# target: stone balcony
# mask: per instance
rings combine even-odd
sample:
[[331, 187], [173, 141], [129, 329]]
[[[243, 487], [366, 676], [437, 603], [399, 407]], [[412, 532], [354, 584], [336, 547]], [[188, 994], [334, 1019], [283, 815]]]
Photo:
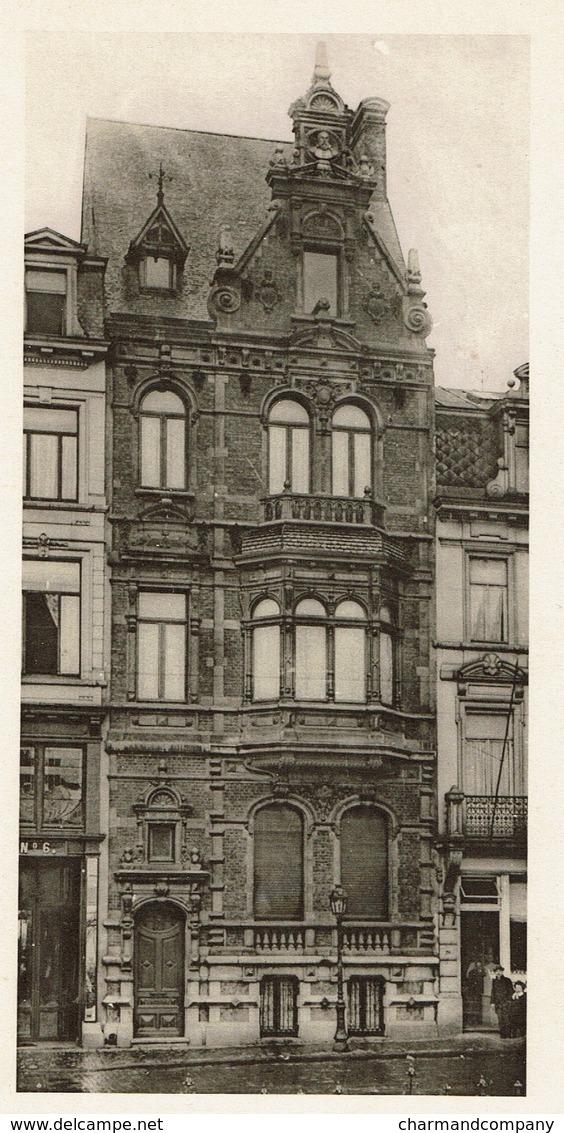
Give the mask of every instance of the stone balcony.
[[[286, 921], [262, 921], [244, 922], [227, 920], [219, 924], [204, 926], [203, 933], [207, 933], [209, 950], [214, 953], [252, 954], [261, 956], [276, 955], [310, 956], [315, 955], [333, 956], [337, 945], [336, 922]], [[434, 952], [434, 933], [432, 923], [419, 921], [401, 922], [372, 922], [345, 920], [343, 927], [343, 949], [345, 954], [364, 956], [427, 955]]]
[[368, 494], [361, 498], [326, 496], [300, 495], [288, 492], [284, 493], [263, 499], [263, 512], [265, 522], [283, 521], [302, 521], [310, 523], [357, 525], [366, 526], [383, 526], [385, 505]]

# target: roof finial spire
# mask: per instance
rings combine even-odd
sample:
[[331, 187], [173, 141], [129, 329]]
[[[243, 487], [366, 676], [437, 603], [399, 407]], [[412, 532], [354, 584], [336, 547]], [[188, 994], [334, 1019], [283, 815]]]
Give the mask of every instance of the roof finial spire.
[[324, 41], [319, 41], [316, 46], [314, 73], [313, 74], [313, 83], [324, 82], [328, 82], [331, 76], [331, 72], [328, 64], [327, 51], [326, 45]]
[[[149, 173], [149, 178], [153, 179], [156, 175], [158, 182], [157, 201], [159, 206], [163, 205], [164, 197], [163, 185], [165, 178], [165, 173], [161, 159], [159, 166], [158, 174]], [[172, 181], [172, 177], [168, 176], [165, 180]]]

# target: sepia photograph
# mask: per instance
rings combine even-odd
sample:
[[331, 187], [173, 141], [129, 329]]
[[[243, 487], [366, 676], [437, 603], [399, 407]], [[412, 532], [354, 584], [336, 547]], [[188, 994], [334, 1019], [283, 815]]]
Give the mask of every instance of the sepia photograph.
[[528, 269], [529, 211], [529, 41], [525, 35], [212, 34], [102, 35], [29, 31], [26, 49], [26, 164], [21, 715], [17, 1025], [19, 1093], [526, 1096], [529, 417]]

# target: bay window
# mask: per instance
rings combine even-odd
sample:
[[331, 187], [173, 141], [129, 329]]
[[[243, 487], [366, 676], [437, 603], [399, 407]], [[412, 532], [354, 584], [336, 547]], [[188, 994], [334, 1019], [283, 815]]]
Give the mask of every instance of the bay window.
[[391, 615], [388, 607], [384, 606], [380, 608], [379, 653], [380, 693], [380, 699], [383, 704], [393, 705], [395, 697], [395, 655]]
[[255, 606], [253, 613], [252, 642], [252, 667], [253, 687], [252, 698], [256, 701], [278, 699], [280, 692], [280, 626], [279, 622], [280, 610], [277, 602], [272, 599], [264, 599]]
[[366, 635], [365, 614], [361, 604], [347, 599], [338, 605], [335, 612], [335, 701], [362, 702], [366, 701]]
[[321, 602], [311, 597], [298, 602], [295, 612], [296, 621], [295, 634], [295, 696], [301, 699], [324, 700], [327, 694], [327, 641], [326, 612]]

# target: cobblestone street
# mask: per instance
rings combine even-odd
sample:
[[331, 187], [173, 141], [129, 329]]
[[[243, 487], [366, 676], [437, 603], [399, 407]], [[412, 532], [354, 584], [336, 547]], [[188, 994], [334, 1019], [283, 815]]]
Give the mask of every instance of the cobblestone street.
[[294, 1047], [199, 1050], [178, 1050], [150, 1048], [84, 1051], [56, 1048], [22, 1048], [18, 1057], [18, 1088], [20, 1092], [141, 1093], [180, 1093], [357, 1094], [405, 1094], [411, 1092], [422, 1095], [474, 1096], [481, 1093], [491, 1096], [510, 1096], [525, 1092], [525, 1048], [522, 1040], [501, 1041], [496, 1035], [410, 1046], [395, 1044], [375, 1049], [355, 1049], [344, 1055], [336, 1055], [328, 1048], [302, 1049]]

